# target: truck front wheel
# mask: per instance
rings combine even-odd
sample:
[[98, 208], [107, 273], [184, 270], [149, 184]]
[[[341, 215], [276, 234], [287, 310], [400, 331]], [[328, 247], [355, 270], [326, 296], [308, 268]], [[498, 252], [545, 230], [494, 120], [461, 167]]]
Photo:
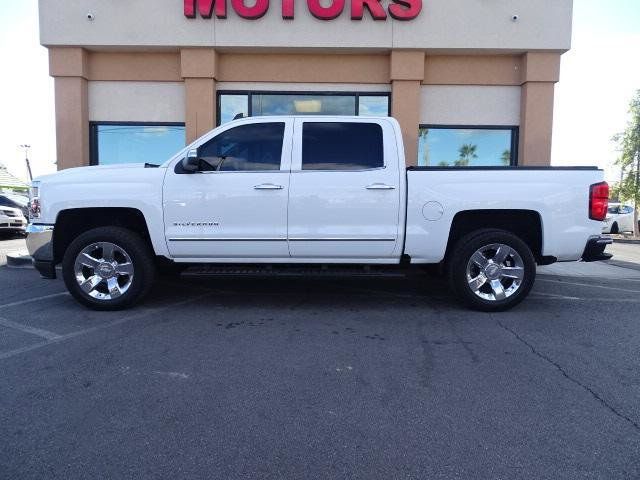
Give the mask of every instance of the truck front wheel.
[[127, 229], [118, 227], [100, 227], [88, 231], [77, 237], [67, 248], [62, 261], [63, 277], [66, 287], [75, 299], [85, 306], [95, 310], [117, 310], [129, 307], [141, 300], [148, 292], [154, 282], [155, 270], [154, 260], [149, 248], [139, 235]]
[[451, 289], [464, 303], [474, 309], [484, 311], [503, 311], [511, 308], [519, 303], [527, 296], [533, 285], [536, 273], [536, 265], [532, 252], [525, 242], [511, 233], [501, 230], [480, 230], [471, 233], [458, 240], [450, 252], [447, 264], [448, 277]]

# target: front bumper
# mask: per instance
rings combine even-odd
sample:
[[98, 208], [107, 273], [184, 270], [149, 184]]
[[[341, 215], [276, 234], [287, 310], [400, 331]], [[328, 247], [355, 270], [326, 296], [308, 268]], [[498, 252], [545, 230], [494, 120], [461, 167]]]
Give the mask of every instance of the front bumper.
[[594, 236], [589, 238], [582, 256], [582, 260], [586, 262], [591, 262], [612, 259], [612, 254], [605, 253], [606, 246], [613, 243], [613, 239], [610, 237], [602, 235]]
[[32, 258], [34, 266], [44, 278], [55, 279], [56, 277], [53, 244], [53, 238], [54, 226], [42, 224], [29, 224], [26, 229], [27, 237], [26, 242], [28, 251]]
[[24, 218], [18, 217], [10, 217], [2, 216], [0, 219], [0, 231], [5, 231], [24, 232], [27, 225], [27, 223]]

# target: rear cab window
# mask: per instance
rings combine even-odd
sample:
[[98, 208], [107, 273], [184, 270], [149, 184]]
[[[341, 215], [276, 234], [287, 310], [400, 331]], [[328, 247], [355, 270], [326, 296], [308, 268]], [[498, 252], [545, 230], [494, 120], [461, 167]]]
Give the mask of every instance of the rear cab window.
[[375, 123], [355, 122], [304, 122], [302, 133], [302, 162], [301, 167], [303, 171], [357, 171], [384, 168], [384, 158], [383, 133], [381, 126]]

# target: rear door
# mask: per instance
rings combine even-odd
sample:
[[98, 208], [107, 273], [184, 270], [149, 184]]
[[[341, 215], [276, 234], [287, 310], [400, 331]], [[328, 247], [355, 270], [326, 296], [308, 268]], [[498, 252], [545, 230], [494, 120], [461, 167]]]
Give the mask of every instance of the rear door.
[[271, 258], [289, 258], [287, 242], [287, 210], [293, 119], [273, 119], [265, 118], [230, 123], [218, 129], [212, 137], [204, 140], [198, 149], [201, 167], [197, 173], [184, 172], [178, 163], [166, 174], [164, 188], [164, 214], [166, 238], [170, 254], [175, 258], [192, 259], [228, 259], [232, 261]]
[[305, 117], [296, 119], [290, 181], [288, 225], [289, 250], [294, 259], [361, 259], [388, 259], [397, 255], [399, 230], [400, 196], [400, 173], [395, 133], [391, 123], [382, 119], [370, 120], [365, 118], [328, 120], [324, 118]]

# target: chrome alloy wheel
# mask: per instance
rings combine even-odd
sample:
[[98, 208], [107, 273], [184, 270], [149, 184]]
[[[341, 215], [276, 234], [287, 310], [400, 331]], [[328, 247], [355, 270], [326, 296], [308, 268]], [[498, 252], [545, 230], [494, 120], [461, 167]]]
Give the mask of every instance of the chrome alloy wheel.
[[112, 243], [106, 242], [96, 242], [86, 247], [77, 255], [74, 266], [75, 277], [81, 289], [90, 296], [99, 300], [110, 300], [120, 297], [130, 288], [134, 275], [133, 264], [129, 255], [124, 249]]
[[510, 297], [516, 293], [522, 284], [525, 272], [523, 260], [516, 250], [504, 244], [490, 244], [480, 248], [471, 256], [466, 269], [466, 276], [469, 287], [477, 296], [484, 300], [493, 301], [500, 301]]

